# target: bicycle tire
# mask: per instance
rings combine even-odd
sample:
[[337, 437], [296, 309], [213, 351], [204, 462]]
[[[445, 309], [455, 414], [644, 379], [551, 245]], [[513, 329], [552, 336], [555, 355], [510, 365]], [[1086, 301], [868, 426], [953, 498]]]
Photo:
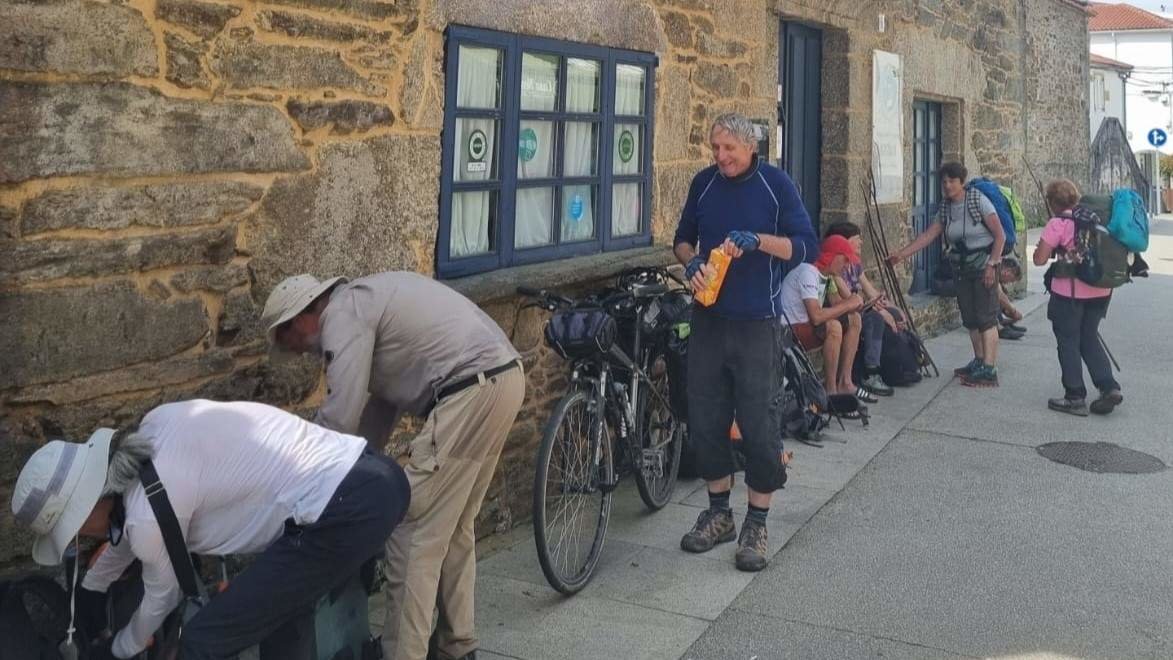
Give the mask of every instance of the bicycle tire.
[[[600, 556], [609, 519], [612, 494], [610, 488], [600, 488], [598, 484], [609, 484], [615, 479], [609, 429], [604, 416], [602, 427], [602, 438], [598, 437], [598, 417], [605, 411], [592, 411], [591, 392], [578, 387], [568, 392], [556, 405], [546, 426], [538, 452], [533, 495], [534, 536], [539, 562], [549, 584], [562, 594], [571, 595], [585, 587], [592, 577]], [[579, 503], [573, 513], [568, 513], [564, 506], [575, 505], [569, 498], [576, 496]], [[569, 545], [576, 542], [580, 524], [585, 535], [580, 545]], [[601, 456], [597, 470], [592, 466], [601, 447]], [[574, 474], [567, 475], [567, 459]], [[571, 531], [576, 536], [566, 538]]]
[[[683, 441], [683, 423], [676, 418], [667, 404], [669, 398], [667, 369], [663, 351], [652, 352], [646, 371], [661, 397], [652, 396], [645, 387], [641, 391], [636, 413], [639, 425], [638, 451], [633, 451], [633, 460], [637, 461], [632, 469], [640, 496], [647, 508], [653, 511], [663, 508], [670, 500], [674, 491], [680, 466]], [[664, 443], [663, 458], [659, 476], [650, 477], [643, 464], [643, 451], [652, 447], [656, 440], [655, 431], [667, 432], [671, 438]]]

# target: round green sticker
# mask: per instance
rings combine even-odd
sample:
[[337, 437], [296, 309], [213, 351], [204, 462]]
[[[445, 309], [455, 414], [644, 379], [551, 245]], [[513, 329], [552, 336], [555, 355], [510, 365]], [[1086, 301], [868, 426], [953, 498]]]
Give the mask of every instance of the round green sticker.
[[619, 135], [618, 146], [618, 153], [621, 161], [625, 163], [629, 162], [634, 155], [635, 147], [633, 134], [629, 130], [625, 130]]
[[472, 131], [468, 139], [467, 149], [470, 162], [481, 162], [485, 158], [487, 151], [487, 137], [483, 131], [477, 129]]
[[526, 128], [519, 134], [519, 144], [518, 149], [520, 161], [527, 162], [533, 159], [538, 148], [538, 139], [535, 132], [532, 128]]

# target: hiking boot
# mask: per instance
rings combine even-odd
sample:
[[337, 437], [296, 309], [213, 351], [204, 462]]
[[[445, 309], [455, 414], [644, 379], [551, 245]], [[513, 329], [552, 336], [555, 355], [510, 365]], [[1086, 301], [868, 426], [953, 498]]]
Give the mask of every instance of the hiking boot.
[[1093, 401], [1089, 408], [1091, 412], [1098, 415], [1109, 415], [1114, 409], [1114, 408], [1122, 403], [1123, 399], [1122, 393], [1118, 390], [1113, 389], [1102, 393], [1100, 397]]
[[738, 570], [750, 572], [762, 571], [768, 565], [768, 537], [766, 525], [747, 519], [744, 523], [738, 542], [738, 547], [735, 557], [735, 565]]
[[961, 378], [963, 385], [969, 387], [977, 387], [981, 388], [996, 387], [999, 385], [996, 367], [981, 364], [980, 366]]
[[1021, 329], [1016, 329], [1011, 325], [1001, 326], [999, 330], [999, 336], [1001, 339], [1012, 340], [1020, 340], [1025, 334], [1025, 330]]
[[894, 389], [886, 384], [878, 374], [873, 374], [864, 378], [860, 384], [861, 387], [875, 395], [882, 396], [892, 396], [894, 393]]
[[976, 357], [967, 364], [968, 365], [954, 369], [953, 373], [956, 376], [962, 377], [970, 375], [975, 368], [982, 366], [982, 360]]
[[1077, 416], [1084, 417], [1088, 416], [1088, 408], [1084, 399], [1071, 399], [1065, 397], [1061, 398], [1053, 398], [1048, 400], [1048, 407], [1053, 410], [1070, 414]]
[[687, 552], [702, 553], [711, 550], [715, 545], [732, 541], [736, 538], [736, 530], [732, 510], [715, 510], [710, 508], [701, 512], [693, 529], [681, 538], [681, 548]]

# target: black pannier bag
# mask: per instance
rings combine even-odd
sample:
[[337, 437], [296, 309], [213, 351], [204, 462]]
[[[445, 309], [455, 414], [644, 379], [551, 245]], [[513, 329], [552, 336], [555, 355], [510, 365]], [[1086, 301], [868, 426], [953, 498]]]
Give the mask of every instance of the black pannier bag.
[[618, 330], [615, 318], [606, 311], [598, 308], [588, 308], [561, 311], [554, 314], [546, 325], [544, 335], [547, 344], [564, 359], [573, 360], [584, 358], [609, 351], [616, 340]]

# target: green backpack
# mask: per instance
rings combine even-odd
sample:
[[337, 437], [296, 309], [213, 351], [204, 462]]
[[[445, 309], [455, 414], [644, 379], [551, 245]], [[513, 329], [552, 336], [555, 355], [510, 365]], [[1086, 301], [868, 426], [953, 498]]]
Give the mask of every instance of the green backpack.
[[1009, 207], [1016, 233], [1023, 236], [1027, 230], [1026, 218], [1019, 201], [1011, 189], [1005, 186], [998, 186], [1006, 200]]

